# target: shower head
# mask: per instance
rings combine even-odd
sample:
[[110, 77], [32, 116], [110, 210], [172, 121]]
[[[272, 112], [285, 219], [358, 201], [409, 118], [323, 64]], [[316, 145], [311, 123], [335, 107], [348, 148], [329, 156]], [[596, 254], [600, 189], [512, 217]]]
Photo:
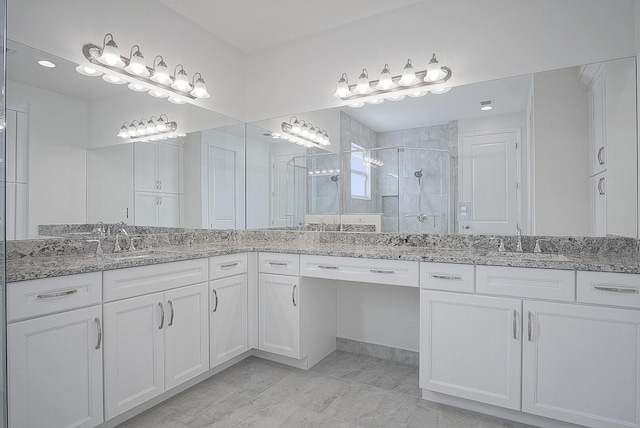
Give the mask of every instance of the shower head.
[[332, 175], [331, 177], [330, 175], [330, 180], [337, 183], [339, 179], [339, 175]]
[[423, 175], [422, 170], [421, 168], [420, 170], [418, 170], [414, 172], [414, 176], [417, 178], [422, 178]]

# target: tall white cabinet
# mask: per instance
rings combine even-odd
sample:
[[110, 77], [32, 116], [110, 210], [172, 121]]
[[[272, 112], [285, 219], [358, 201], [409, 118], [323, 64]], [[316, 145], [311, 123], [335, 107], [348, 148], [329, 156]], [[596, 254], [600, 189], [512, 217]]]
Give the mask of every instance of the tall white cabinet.
[[29, 143], [28, 120], [29, 116], [27, 103], [15, 100], [9, 100], [6, 111], [5, 123], [6, 135], [6, 160], [5, 164], [6, 178], [6, 239], [27, 239], [28, 231], [28, 151]]
[[134, 182], [133, 186], [134, 198], [134, 221], [136, 225], [176, 227], [181, 225], [180, 203], [183, 193], [181, 185], [183, 148], [176, 144], [160, 142], [147, 142], [145, 143], [134, 143]]

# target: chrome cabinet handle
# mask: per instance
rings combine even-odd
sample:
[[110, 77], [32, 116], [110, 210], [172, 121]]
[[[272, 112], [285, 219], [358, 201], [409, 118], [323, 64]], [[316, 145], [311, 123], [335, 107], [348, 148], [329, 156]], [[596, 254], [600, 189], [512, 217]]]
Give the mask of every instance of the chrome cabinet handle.
[[437, 274], [433, 274], [430, 276], [434, 279], [453, 280], [457, 281], [462, 280], [462, 276], [448, 275]]
[[621, 287], [599, 286], [594, 286], [594, 290], [605, 291], [620, 293], [633, 294], [638, 294], [639, 290], [636, 288]]
[[239, 262], [235, 262], [233, 263], [232, 263], [220, 265], [220, 268], [225, 269], [227, 269], [235, 267], [239, 264]]
[[599, 179], [597, 187], [598, 187], [598, 191], [600, 195], [605, 195], [605, 192], [603, 188], [603, 185], [605, 181], [605, 178], [603, 177]]
[[270, 265], [275, 266], [287, 266], [287, 263], [285, 262], [268, 262]]
[[339, 270], [339, 267], [337, 266], [317, 265], [319, 269], [332, 270]]
[[372, 273], [387, 274], [393, 274], [396, 272], [393, 270], [386, 270], [374, 269], [370, 269], [371, 274]]
[[218, 303], [218, 299], [217, 290], [215, 289], [213, 289], [213, 294], [215, 298], [215, 305], [212, 311], [212, 312], [216, 312], [217, 311]]
[[528, 313], [528, 341], [531, 342], [532, 342], [532, 314], [530, 310]]
[[162, 303], [158, 303], [159, 308], [161, 312], [161, 322], [159, 328], [160, 329], [162, 329], [164, 325], [164, 321], [165, 317], [164, 309]]
[[159, 199], [159, 205], [162, 205], [162, 197], [157, 198]]
[[95, 322], [97, 326], [97, 330], [98, 334], [97, 343], [95, 347], [96, 350], [100, 349], [102, 340], [102, 329], [100, 319], [96, 317], [95, 320]]
[[170, 307], [170, 320], [168, 324], [168, 326], [172, 326], [173, 325], [174, 315], [174, 309], [173, 304], [171, 300], [169, 300], [168, 303]]
[[599, 165], [604, 165], [605, 162], [603, 158], [604, 147], [600, 147], [597, 154], [597, 158]]
[[296, 291], [297, 287], [297, 285], [294, 285], [292, 291], [292, 300], [294, 308], [296, 305], [297, 307], [297, 304], [295, 298]]
[[39, 299], [45, 299], [59, 297], [66, 296], [70, 295], [75, 294], [79, 291], [76, 289], [71, 289], [73, 290], [68, 290], [59, 292], [55, 292], [51, 293], [37, 295], [38, 300]]
[[513, 312], [513, 339], [516, 340], [517, 340], [517, 312], [515, 309]]
[[158, 181], [159, 185], [159, 189], [162, 189], [162, 181], [160, 180]]

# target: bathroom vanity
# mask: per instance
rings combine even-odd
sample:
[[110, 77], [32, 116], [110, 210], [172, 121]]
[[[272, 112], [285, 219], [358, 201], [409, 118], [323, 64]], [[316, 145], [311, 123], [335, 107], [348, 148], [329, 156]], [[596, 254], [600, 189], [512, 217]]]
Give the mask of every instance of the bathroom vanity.
[[[595, 427], [637, 426], [640, 403], [639, 371], [640, 266], [631, 253], [614, 261], [592, 256], [513, 255], [475, 249], [434, 249], [465, 237], [442, 238], [439, 244], [376, 246], [380, 239], [403, 239], [411, 235], [343, 234], [341, 243], [329, 242], [341, 234], [304, 232], [246, 231], [212, 239], [216, 234], [183, 233], [191, 244], [120, 254], [106, 254], [98, 258], [71, 252], [62, 256], [23, 257], [10, 265], [8, 290], [9, 402], [11, 427], [59, 426], [112, 427], [252, 354], [307, 370], [336, 349], [337, 288], [344, 282], [386, 286], [392, 290], [415, 289], [420, 302], [420, 382], [423, 398], [540, 426], [569, 426], [566, 422]], [[601, 246], [627, 245], [625, 241], [601, 239]], [[353, 245], [357, 235], [371, 242]], [[63, 383], [66, 395], [55, 394]], [[70, 242], [56, 244], [61, 252]], [[160, 239], [149, 234], [141, 240]]]

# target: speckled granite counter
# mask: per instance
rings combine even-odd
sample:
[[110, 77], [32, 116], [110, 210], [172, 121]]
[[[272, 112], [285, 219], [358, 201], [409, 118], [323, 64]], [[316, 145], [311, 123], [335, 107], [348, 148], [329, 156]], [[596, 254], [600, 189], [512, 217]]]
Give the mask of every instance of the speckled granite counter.
[[[127, 253], [109, 254], [114, 237], [103, 238], [104, 256], [97, 258], [93, 254], [96, 243], [89, 243], [84, 239], [62, 239], [7, 242], [7, 278], [8, 282], [115, 269], [207, 257], [234, 253], [260, 251], [315, 255], [404, 260], [575, 270], [640, 273], [639, 240], [624, 238], [588, 238], [546, 237], [544, 251], [560, 253], [567, 257], [566, 261], [501, 256], [495, 252], [496, 243], [485, 236], [417, 235], [259, 230], [255, 231], [195, 231], [141, 235], [137, 257], [126, 257]], [[536, 237], [522, 237], [525, 249], [533, 248]], [[507, 250], [515, 248], [515, 237], [503, 236]]]

